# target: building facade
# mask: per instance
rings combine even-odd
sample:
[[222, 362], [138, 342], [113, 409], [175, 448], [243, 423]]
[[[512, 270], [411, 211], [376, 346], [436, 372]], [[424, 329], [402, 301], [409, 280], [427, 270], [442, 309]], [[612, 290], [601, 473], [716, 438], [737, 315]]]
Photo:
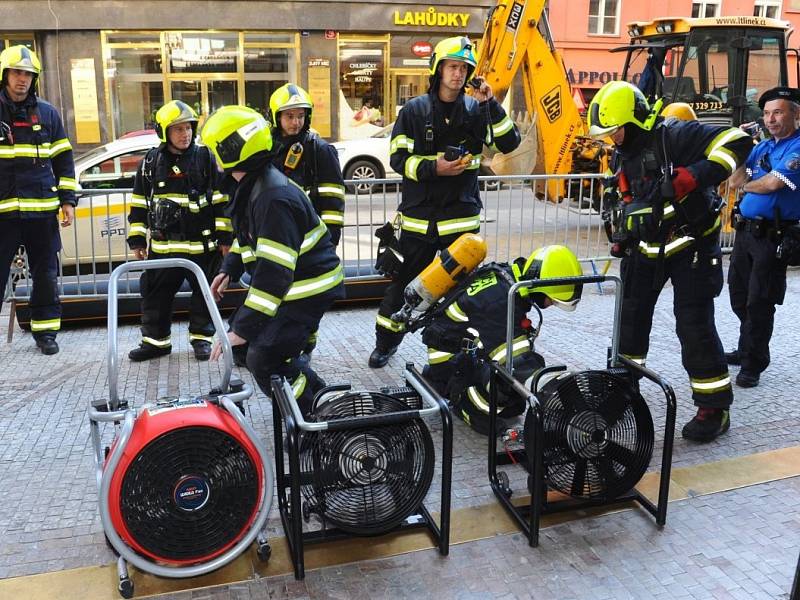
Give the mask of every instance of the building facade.
[[[0, 44], [25, 43], [39, 51], [45, 69], [40, 83], [42, 95], [60, 109], [73, 144], [82, 150], [152, 125], [155, 111], [166, 101], [180, 98], [205, 115], [225, 104], [242, 103], [266, 113], [270, 94], [287, 80], [301, 83], [316, 100], [312, 123], [324, 138], [345, 139], [370, 136], [392, 122], [403, 103], [426, 89], [430, 51], [443, 37], [464, 34], [478, 40], [494, 0], [462, 1], [443, 0], [435, 4], [421, 4], [402, 0], [296, 1], [214, 0], [203, 2], [176, 0], [139, 0], [135, 2], [88, 0], [0, 0]], [[624, 55], [608, 52], [628, 41], [626, 23], [663, 16], [763, 15], [784, 19], [800, 25], [800, 0], [558, 0], [550, 2], [550, 24], [578, 102], [586, 102], [603, 83], [620, 77]]]

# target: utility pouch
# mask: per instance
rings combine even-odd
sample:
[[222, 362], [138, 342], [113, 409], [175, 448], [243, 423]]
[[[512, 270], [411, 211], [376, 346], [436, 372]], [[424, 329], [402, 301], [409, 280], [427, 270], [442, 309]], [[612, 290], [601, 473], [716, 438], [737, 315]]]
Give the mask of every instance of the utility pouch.
[[379, 241], [375, 269], [379, 274], [392, 279], [398, 276], [404, 261], [404, 259], [400, 251], [400, 244], [395, 234], [395, 225], [388, 221], [385, 225], [376, 230], [375, 235]]
[[168, 234], [180, 231], [181, 221], [181, 209], [180, 205], [173, 201], [168, 199], [157, 199], [150, 213], [150, 222], [151, 235], [153, 239], [161, 241], [167, 239]]
[[776, 250], [776, 258], [788, 266], [800, 266], [800, 224], [795, 224], [785, 228], [783, 234], [781, 241]]

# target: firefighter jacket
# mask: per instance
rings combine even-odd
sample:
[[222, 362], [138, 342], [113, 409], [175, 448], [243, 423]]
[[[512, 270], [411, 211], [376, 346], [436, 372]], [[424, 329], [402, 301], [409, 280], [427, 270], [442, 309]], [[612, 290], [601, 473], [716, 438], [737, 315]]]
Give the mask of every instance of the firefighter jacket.
[[46, 101], [39, 99], [32, 92], [22, 103], [13, 103], [3, 89], [0, 93], [0, 219], [21, 218], [25, 219], [52, 218], [63, 204], [77, 205], [75, 191], [77, 187], [75, 179], [72, 147], [65, 133], [61, 119], [56, 109]]
[[[469, 285], [424, 332], [423, 340], [428, 346], [428, 361], [431, 366], [449, 361], [460, 351], [464, 338], [471, 339], [483, 349], [484, 356], [499, 364], [505, 364], [507, 347], [506, 338], [506, 322], [509, 290], [515, 281], [511, 267], [507, 264], [493, 263], [480, 268]], [[532, 305], [530, 300], [516, 294], [514, 309], [514, 330], [512, 338], [512, 356], [515, 358], [533, 350], [527, 331], [527, 313]]]
[[224, 214], [229, 197], [218, 190], [221, 175], [209, 150], [205, 147], [193, 143], [183, 154], [175, 154], [169, 151], [166, 144], [150, 150], [140, 164], [136, 174], [128, 219], [128, 243], [131, 248], [145, 248], [147, 244], [147, 232], [150, 231], [150, 246], [153, 253], [166, 255], [174, 253], [194, 255], [212, 251], [219, 245], [230, 246], [232, 241], [232, 228], [230, 218]]
[[231, 251], [226, 257], [221, 270], [236, 281], [246, 269], [251, 277], [250, 286], [244, 304], [235, 312], [230, 329], [248, 341], [255, 340], [266, 321], [274, 317], [283, 303], [303, 300], [326, 295], [339, 288], [344, 277], [342, 267], [333, 247], [326, 225], [321, 221], [304, 192], [297, 185], [268, 163], [264, 168], [252, 171], [239, 183], [230, 210], [236, 235]]
[[[462, 93], [455, 102], [450, 117], [445, 120], [434, 107], [443, 105], [432, 92], [414, 98], [404, 105], [393, 128], [390, 149], [390, 163], [393, 169], [403, 176], [401, 203], [398, 209], [403, 215], [402, 228], [405, 232], [426, 235], [430, 221], [436, 221], [436, 233], [439, 237], [475, 230], [479, 225], [479, 214], [482, 207], [477, 180], [484, 143], [501, 152], [510, 152], [519, 146], [520, 136], [518, 130], [499, 103], [494, 98], [482, 103]], [[437, 176], [436, 171], [436, 159], [443, 155], [448, 146], [459, 146], [472, 157], [464, 172], [456, 176]]]
[[[273, 144], [281, 146], [273, 159], [273, 165], [304, 189], [310, 199], [315, 210], [335, 238], [334, 243], [338, 242], [340, 230], [344, 225], [345, 189], [337, 152], [335, 148], [320, 138], [316, 132], [305, 131], [298, 135], [282, 138], [277, 130], [273, 128]], [[303, 150], [296, 163], [291, 159], [296, 155], [291, 150], [294, 143], [301, 143]]]
[[[721, 226], [720, 211], [722, 203], [716, 188], [744, 162], [752, 147], [752, 138], [739, 128], [704, 124], [698, 121], [671, 120], [658, 122], [651, 132], [642, 132], [631, 147], [617, 149], [612, 163], [615, 169], [621, 168], [627, 179], [633, 198], [626, 213], [627, 225], [631, 223], [631, 216], [649, 215], [650, 226], [630, 233], [636, 249], [649, 258], [656, 259], [661, 255], [670, 256], [688, 247], [697, 239], [717, 233]], [[673, 198], [665, 197], [664, 178], [679, 167], [685, 167], [696, 182], [694, 190], [682, 196], [676, 192]]]

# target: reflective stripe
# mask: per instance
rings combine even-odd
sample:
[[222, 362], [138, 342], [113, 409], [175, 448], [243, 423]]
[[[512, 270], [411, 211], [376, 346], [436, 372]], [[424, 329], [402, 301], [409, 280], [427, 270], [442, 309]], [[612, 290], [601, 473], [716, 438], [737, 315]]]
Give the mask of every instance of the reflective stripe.
[[31, 331], [35, 332], [46, 331], [58, 331], [60, 328], [61, 318], [54, 318], [56, 319], [41, 320], [37, 320], [31, 319]]
[[18, 158], [29, 158], [50, 159], [64, 152], [73, 149], [68, 139], [64, 138], [53, 143], [47, 142], [38, 145], [30, 144], [19, 144], [9, 147], [8, 146], [0, 147], [0, 158], [5, 158], [9, 159]]
[[195, 334], [190, 332], [189, 335], [189, 342], [196, 341], [201, 341], [199, 340], [210, 342], [210, 343], [214, 341], [214, 336], [212, 335]]
[[429, 221], [422, 219], [413, 218], [403, 215], [401, 221], [401, 230], [405, 230], [410, 232], [422, 234], [426, 234], [429, 227]]
[[646, 355], [642, 356], [638, 356], [623, 354], [621, 352], [621, 355], [638, 364], [644, 366], [646, 362]]
[[0, 200], [0, 213], [9, 212], [19, 210], [19, 200], [16, 198], [7, 198], [9, 199]]
[[292, 384], [292, 392], [296, 400], [304, 393], [306, 387], [307, 381], [306, 376], [301, 372]]
[[138, 194], [134, 194], [131, 196], [130, 205], [133, 207], [138, 207], [147, 209], [148, 207], [147, 201], [146, 197]]
[[150, 345], [163, 348], [164, 347], [171, 346], [171, 336], [167, 336], [167, 337], [160, 340], [152, 337], [142, 336], [142, 342], [146, 343]]
[[[684, 236], [669, 243], [665, 246], [665, 256], [670, 256], [689, 246], [694, 240], [694, 238], [690, 236]], [[660, 252], [661, 244], [656, 244], [650, 245], [643, 241], [639, 241], [639, 251], [649, 257], [657, 257]]]
[[58, 184], [58, 189], [65, 190], [76, 191], [78, 187], [75, 178], [64, 177], [60, 177]]
[[502, 136], [513, 128], [513, 123], [511, 119], [506, 115], [501, 121], [497, 123], [492, 125], [492, 131], [494, 136], [497, 137]]
[[400, 322], [396, 322], [389, 318], [378, 314], [376, 318], [376, 325], [393, 332], [398, 333], [405, 331], [405, 324]]
[[398, 149], [406, 149], [409, 153], [413, 153], [414, 149], [414, 140], [404, 135], [398, 135], [391, 140], [390, 147], [390, 152], [391, 154], [395, 153]]
[[280, 299], [266, 292], [261, 291], [251, 286], [244, 302], [244, 304], [252, 309], [270, 316], [274, 316], [280, 303]]
[[698, 379], [690, 377], [690, 384], [693, 390], [699, 393], [708, 394], [716, 393], [731, 388], [731, 380], [729, 374], [726, 374], [721, 376], [710, 378]]
[[146, 236], [147, 232], [147, 228], [145, 224], [136, 222], [138, 223], [130, 223], [128, 226], [128, 238], [136, 236]]
[[729, 173], [733, 172], [737, 167], [736, 157], [731, 151], [724, 147], [725, 144], [736, 139], [740, 139], [748, 135], [739, 128], [732, 128], [722, 132], [712, 140], [706, 148], [704, 153], [709, 160], [721, 165]]
[[327, 228], [324, 222], [320, 221], [320, 223], [305, 235], [300, 250], [299, 255], [302, 255], [312, 249], [323, 236], [327, 232]]
[[446, 235], [461, 232], [471, 231], [480, 228], [480, 215], [476, 215], [471, 217], [466, 217], [437, 222], [436, 225], [440, 235]]
[[452, 320], [456, 322], [468, 322], [469, 318], [458, 305], [457, 302], [454, 302], [448, 306], [445, 312], [446, 316]]
[[67, 138], [63, 138], [58, 140], [51, 145], [49, 149], [50, 157], [54, 157], [61, 153], [65, 151], [72, 150], [72, 146]]
[[219, 192], [214, 192], [212, 196], [212, 203], [214, 205], [223, 203], [228, 202], [229, 199], [227, 195]]
[[317, 188], [317, 190], [320, 196], [333, 197], [344, 199], [345, 197], [345, 189], [343, 185], [332, 183], [320, 183]]
[[160, 241], [151, 239], [151, 250], [156, 253], [173, 253], [200, 254], [205, 253], [205, 247], [203, 241], [178, 241], [170, 240]]
[[272, 261], [289, 269], [294, 271], [297, 261], [297, 253], [292, 248], [265, 238], [258, 238], [255, 253], [256, 257]]
[[478, 155], [472, 157], [469, 163], [466, 167], [465, 170], [474, 170], [479, 168], [480, 166], [481, 161], [481, 157], [482, 156]]
[[230, 218], [216, 217], [215, 220], [215, 229], [222, 231], [232, 231], [232, 226]]
[[[512, 357], [518, 356], [531, 349], [529, 341], [525, 335], [521, 335], [512, 340]], [[493, 350], [490, 354], [490, 359], [500, 364], [504, 364], [506, 359], [506, 343], [503, 343]]]
[[20, 211], [37, 212], [56, 211], [60, 206], [60, 202], [57, 196], [52, 198], [18, 198], [19, 208]]
[[344, 213], [337, 211], [322, 211], [321, 218], [327, 225], [344, 226]]
[[467, 390], [467, 396], [471, 403], [477, 407], [480, 410], [488, 415], [490, 410], [489, 404], [478, 391], [475, 386], [470, 386]]
[[432, 365], [439, 364], [446, 362], [455, 355], [449, 352], [441, 351], [429, 347], [427, 352], [428, 354], [428, 363]]
[[422, 162], [423, 158], [422, 156], [412, 155], [406, 161], [404, 169], [404, 173], [406, 177], [415, 181], [418, 181], [417, 170], [420, 163]]
[[335, 268], [328, 272], [317, 277], [294, 282], [284, 297], [286, 301], [298, 300], [320, 294], [333, 288], [341, 282], [344, 278], [343, 270], [340, 263]]

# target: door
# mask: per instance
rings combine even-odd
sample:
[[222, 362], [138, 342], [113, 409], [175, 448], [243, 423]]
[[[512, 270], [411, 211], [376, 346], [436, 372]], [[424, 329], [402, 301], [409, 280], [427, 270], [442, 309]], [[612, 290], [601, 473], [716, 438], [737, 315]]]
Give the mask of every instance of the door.
[[192, 107], [200, 116], [201, 123], [213, 111], [223, 106], [237, 103], [237, 81], [233, 79], [222, 79], [212, 76], [193, 79], [171, 79], [170, 84], [171, 99], [183, 101]]
[[392, 69], [390, 73], [390, 82], [391, 96], [390, 113], [391, 117], [385, 122], [387, 123], [395, 121], [400, 110], [405, 103], [412, 98], [427, 92], [429, 81], [428, 69]]

